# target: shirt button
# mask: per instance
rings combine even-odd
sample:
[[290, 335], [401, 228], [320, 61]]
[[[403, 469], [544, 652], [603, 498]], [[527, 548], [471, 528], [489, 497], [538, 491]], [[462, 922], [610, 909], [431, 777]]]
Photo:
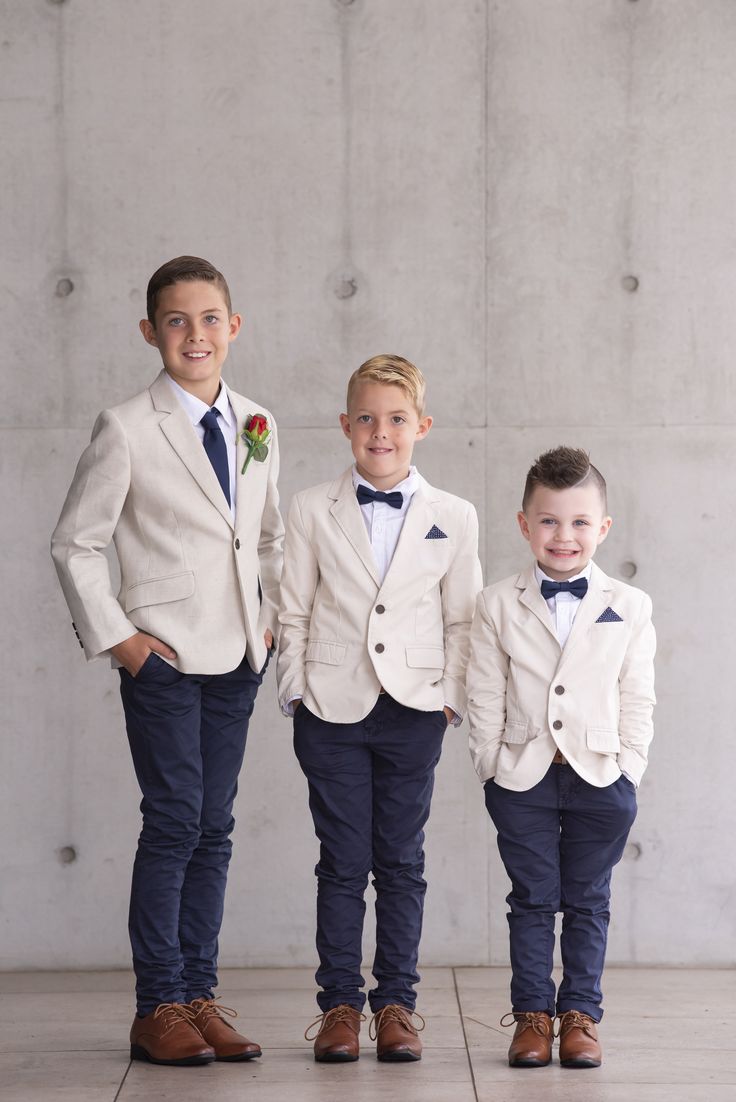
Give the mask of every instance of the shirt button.
[[561, 685], [557, 685], [554, 690], [557, 695], [563, 695], [565, 691], [565, 688]]
[[375, 651], [378, 653], [383, 653], [385, 649], [385, 646], [381, 643], [379, 643], [375, 645]]
[[234, 546], [236, 550], [240, 550], [240, 543], [239, 538], [236, 538], [234, 542]]
[[381, 604], [378, 604], [375, 609], [376, 613], [381, 614], [385, 613], [385, 606]]
[[552, 725], [555, 730], [559, 730], [563, 727], [563, 723], [559, 720], [555, 720]]

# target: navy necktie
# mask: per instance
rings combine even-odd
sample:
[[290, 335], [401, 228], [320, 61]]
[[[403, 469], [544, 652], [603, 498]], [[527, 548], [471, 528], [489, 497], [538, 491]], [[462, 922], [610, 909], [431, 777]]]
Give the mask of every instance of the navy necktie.
[[399, 491], [392, 491], [388, 493], [380, 491], [375, 491], [363, 484], [359, 484], [356, 491], [357, 499], [360, 505], [368, 504], [372, 502], [384, 502], [393, 508], [400, 509], [403, 503], [403, 494]]
[[558, 592], [569, 592], [575, 597], [580, 600], [586, 595], [588, 588], [588, 580], [584, 577], [569, 581], [550, 581], [546, 579], [542, 580], [541, 585], [541, 591], [542, 595], [545, 600], [555, 596]]
[[228, 504], [231, 505], [230, 492], [230, 481], [226, 441], [218, 423], [218, 410], [213, 407], [201, 418], [200, 423], [204, 428], [203, 445], [220, 484]]

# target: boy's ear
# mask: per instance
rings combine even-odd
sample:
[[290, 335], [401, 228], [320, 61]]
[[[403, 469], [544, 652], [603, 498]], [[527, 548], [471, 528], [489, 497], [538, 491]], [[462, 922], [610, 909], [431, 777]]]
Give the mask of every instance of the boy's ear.
[[242, 325], [242, 315], [235, 313], [229, 317], [229, 340], [232, 341], [237, 337]]
[[609, 532], [613, 522], [611, 517], [609, 515], [603, 519], [599, 532], [598, 541], [598, 546], [605, 540]]
[[139, 328], [146, 342], [157, 348], [158, 345], [155, 328], [149, 320], [146, 318], [139, 321]]
[[416, 439], [421, 439], [427, 435], [433, 423], [433, 419], [430, 415], [420, 418], [416, 434]]
[[349, 415], [345, 413], [339, 414], [339, 420], [344, 434], [349, 440], [351, 437], [351, 429]]
[[517, 520], [522, 534], [528, 542], [530, 539], [530, 531], [526, 516], [522, 510], [517, 513]]

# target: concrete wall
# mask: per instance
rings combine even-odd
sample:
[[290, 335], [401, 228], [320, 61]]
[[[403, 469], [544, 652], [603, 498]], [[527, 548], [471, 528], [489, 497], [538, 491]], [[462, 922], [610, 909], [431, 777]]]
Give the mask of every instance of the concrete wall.
[[[539, 450], [562, 441], [585, 446], [608, 477], [615, 524], [599, 563], [652, 592], [659, 635], [657, 737], [626, 859], [616, 873], [611, 961], [733, 963], [736, 915], [733, 599], [720, 580], [732, 573], [736, 312], [735, 148], [736, 4], [728, 0], [137, 0], [0, 1], [0, 131], [5, 137], [0, 267], [3, 326], [2, 481], [4, 597], [0, 967], [124, 966], [128, 959], [125, 914], [139, 803], [121, 720], [116, 678], [102, 661], [85, 666], [48, 558], [47, 540], [96, 412], [142, 388], [158, 369], [137, 331], [148, 275], [163, 260], [185, 251], [210, 257], [227, 275], [247, 323], [228, 364], [227, 379], [280, 414], [284, 497], [343, 468], [351, 457], [336, 425], [348, 373], [374, 352], [398, 351], [426, 370], [436, 427], [416, 455], [427, 477], [475, 502], [483, 518], [485, 579], [505, 577], [526, 557], [514, 520], [526, 467]], [[242, 782], [222, 956], [228, 964], [311, 964], [316, 850], [301, 777], [269, 677], [257, 706]], [[483, 963], [506, 960], [505, 883], [462, 732], [448, 732], [428, 836], [428, 894], [424, 963]]]

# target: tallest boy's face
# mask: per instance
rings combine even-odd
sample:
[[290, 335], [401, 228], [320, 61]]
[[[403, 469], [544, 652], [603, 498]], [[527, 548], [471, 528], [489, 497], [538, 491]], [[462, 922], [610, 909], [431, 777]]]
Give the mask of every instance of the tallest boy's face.
[[204, 281], [182, 281], [163, 288], [159, 296], [154, 326], [147, 320], [141, 321], [140, 327], [146, 341], [159, 349], [166, 371], [182, 388], [200, 396], [219, 384], [220, 373], [231, 343], [240, 331], [241, 319], [237, 313], [229, 317], [224, 295], [215, 283]]

